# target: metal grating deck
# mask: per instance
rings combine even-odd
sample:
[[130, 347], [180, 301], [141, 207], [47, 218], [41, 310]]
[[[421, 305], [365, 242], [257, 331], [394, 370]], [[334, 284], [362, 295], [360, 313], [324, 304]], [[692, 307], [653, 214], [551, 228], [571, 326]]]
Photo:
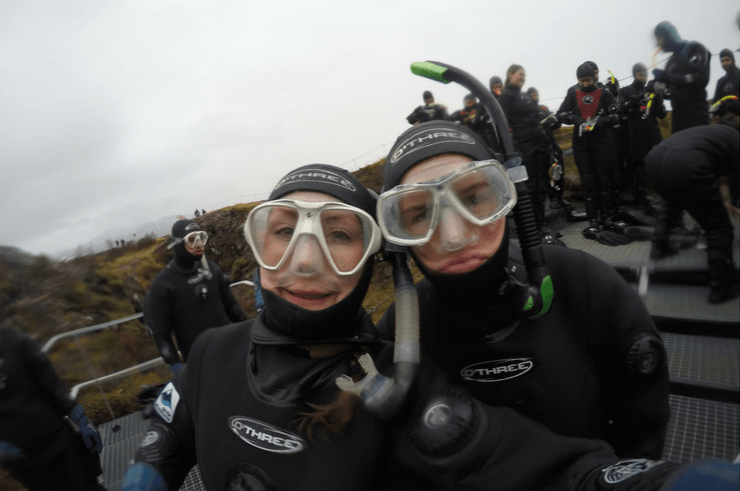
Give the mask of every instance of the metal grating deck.
[[[142, 418], [141, 412], [138, 412], [98, 426], [105, 446], [101, 454], [101, 464], [103, 473], [99, 480], [109, 491], [119, 491], [126, 469], [130, 466], [140, 442], [146, 433], [149, 423]], [[180, 489], [182, 491], [206, 491], [202, 483], [197, 465], [191, 471]], [[120, 430], [116, 432], [111, 431], [115, 425], [120, 426]]]
[[708, 382], [737, 392], [740, 388], [740, 339], [714, 338], [700, 336], [665, 333], [661, 333], [666, 349], [668, 357], [669, 372], [672, 379], [676, 378], [689, 381]]
[[[649, 256], [651, 245], [651, 241], [633, 242], [627, 245], [615, 246], [607, 246], [583, 236], [582, 230], [588, 226], [586, 222], [574, 222], [561, 229], [562, 240], [568, 247], [582, 250], [601, 259], [616, 268], [637, 268], [645, 266], [654, 271], [671, 271], [678, 270], [690, 272], [703, 271], [707, 269], [707, 251], [695, 248], [681, 249], [677, 255], [658, 260], [651, 260]], [[735, 246], [734, 251], [734, 259], [737, 266], [740, 259], [740, 250]], [[645, 230], [650, 230], [649, 228], [639, 227]]]
[[[704, 400], [670, 394], [671, 418], [669, 422], [663, 459], [686, 463], [708, 458], [717, 458], [733, 461], [740, 451], [740, 444], [738, 439], [740, 410], [739, 405]], [[110, 491], [119, 491], [125, 470], [130, 464], [140, 441], [146, 432], [147, 424], [139, 412], [99, 426], [105, 445], [101, 458], [103, 469], [102, 483]], [[188, 476], [180, 491], [205, 491], [197, 465]], [[121, 431], [112, 434], [111, 429], [114, 424], [121, 425]]]
[[740, 446], [738, 441], [740, 409], [739, 405], [704, 400], [675, 395], [670, 395], [671, 418], [669, 424], [662, 459], [686, 463], [709, 458], [717, 458], [732, 462], [740, 452]]
[[740, 321], [740, 297], [718, 304], [712, 304], [708, 303], [709, 287], [700, 285], [685, 285], [660, 283], [648, 281], [647, 292], [643, 300], [651, 316], [676, 319], [684, 321], [699, 321], [728, 324], [727, 336], [737, 336], [738, 328]]

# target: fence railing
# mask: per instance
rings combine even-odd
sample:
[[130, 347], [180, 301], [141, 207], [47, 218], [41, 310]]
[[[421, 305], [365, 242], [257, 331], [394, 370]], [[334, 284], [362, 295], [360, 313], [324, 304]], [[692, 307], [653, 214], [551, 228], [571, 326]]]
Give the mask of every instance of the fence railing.
[[[151, 369], [164, 364], [164, 360], [159, 357], [102, 377], [96, 377], [94, 373], [92, 379], [74, 386], [70, 392], [71, 396], [76, 399], [79, 391], [87, 387], [102, 383], [120, 379], [145, 370]], [[73, 337], [77, 338], [80, 335], [112, 327], [129, 321], [138, 319], [143, 317], [143, 313], [138, 313], [133, 315], [96, 325], [79, 329], [56, 335], [49, 339], [42, 348], [43, 352], [48, 353], [55, 344], [62, 339]], [[78, 342], [78, 346], [82, 352], [85, 359], [91, 371], [94, 370], [87, 354], [83, 346]], [[253, 281], [244, 280], [230, 284], [231, 287], [243, 284], [254, 287]]]

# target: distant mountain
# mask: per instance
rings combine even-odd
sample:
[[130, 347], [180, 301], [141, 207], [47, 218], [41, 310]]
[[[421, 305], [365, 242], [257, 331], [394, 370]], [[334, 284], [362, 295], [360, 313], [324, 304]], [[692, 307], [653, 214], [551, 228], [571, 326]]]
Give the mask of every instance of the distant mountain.
[[161, 237], [169, 234], [175, 221], [184, 217], [177, 215], [172, 215], [155, 220], [147, 223], [120, 229], [105, 231], [91, 240], [72, 249], [65, 250], [55, 255], [57, 257], [67, 258], [99, 253], [116, 247], [116, 241], [125, 241], [125, 243], [133, 243], [147, 236]]
[[0, 246], [0, 260], [10, 266], [17, 267], [22, 267], [30, 265], [37, 258], [32, 254], [28, 253], [16, 247]]

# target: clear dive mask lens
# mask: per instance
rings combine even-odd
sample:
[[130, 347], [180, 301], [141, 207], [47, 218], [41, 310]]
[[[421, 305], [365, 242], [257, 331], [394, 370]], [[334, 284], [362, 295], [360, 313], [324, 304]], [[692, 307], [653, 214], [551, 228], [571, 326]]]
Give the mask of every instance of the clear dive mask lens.
[[167, 248], [169, 249], [173, 247], [177, 244], [182, 242], [187, 246], [194, 247], [199, 246], [203, 246], [207, 243], [208, 237], [207, 232], [200, 230], [202, 231], [195, 231], [188, 234], [183, 238], [175, 237], [172, 238], [173, 241], [169, 244]]
[[306, 202], [288, 199], [265, 202], [252, 210], [244, 226], [244, 234], [260, 266], [269, 270], [277, 270], [287, 263], [297, 272], [317, 270], [318, 262], [327, 262], [335, 273], [342, 276], [351, 275], [360, 270], [370, 255], [378, 251], [380, 247], [381, 233], [372, 216], [362, 210], [343, 203], [333, 202]]
[[199, 245], [204, 246], [207, 242], [208, 238], [208, 234], [204, 231], [196, 231], [188, 234], [183, 238], [183, 242], [188, 246], [195, 247]]
[[481, 226], [487, 225], [506, 215], [516, 205], [517, 197], [514, 185], [499, 162], [492, 160], [472, 162], [445, 176], [426, 182], [399, 185], [379, 196], [377, 207], [379, 225], [386, 239], [395, 244], [407, 246], [417, 246], [425, 244], [429, 241], [437, 226], [443, 209], [452, 208], [458, 214], [473, 224]]

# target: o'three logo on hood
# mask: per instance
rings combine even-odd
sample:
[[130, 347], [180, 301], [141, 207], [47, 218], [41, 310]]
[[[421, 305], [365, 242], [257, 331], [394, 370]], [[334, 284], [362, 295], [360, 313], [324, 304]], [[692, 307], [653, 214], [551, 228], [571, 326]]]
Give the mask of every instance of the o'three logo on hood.
[[334, 185], [354, 192], [357, 190], [351, 182], [339, 174], [328, 170], [319, 168], [313, 169], [303, 169], [291, 173], [279, 181], [274, 189], [277, 189], [296, 180], [312, 182], [319, 182]]
[[247, 443], [262, 450], [275, 453], [296, 453], [302, 451], [306, 446], [305, 441], [300, 437], [294, 434], [257, 420], [241, 416], [231, 416], [228, 421], [230, 428], [236, 435]]
[[454, 131], [444, 127], [440, 127], [436, 132], [434, 128], [425, 129], [422, 133], [417, 133], [407, 139], [399, 145], [391, 157], [390, 162], [392, 166], [402, 157], [413, 153], [427, 147], [452, 141], [456, 141], [461, 144], [476, 145], [476, 142], [469, 136], [461, 132]]
[[470, 365], [461, 369], [460, 375], [464, 380], [476, 382], [498, 382], [518, 377], [523, 375], [531, 370], [536, 366], [537, 362], [535, 358], [526, 357], [495, 360], [491, 360]]

